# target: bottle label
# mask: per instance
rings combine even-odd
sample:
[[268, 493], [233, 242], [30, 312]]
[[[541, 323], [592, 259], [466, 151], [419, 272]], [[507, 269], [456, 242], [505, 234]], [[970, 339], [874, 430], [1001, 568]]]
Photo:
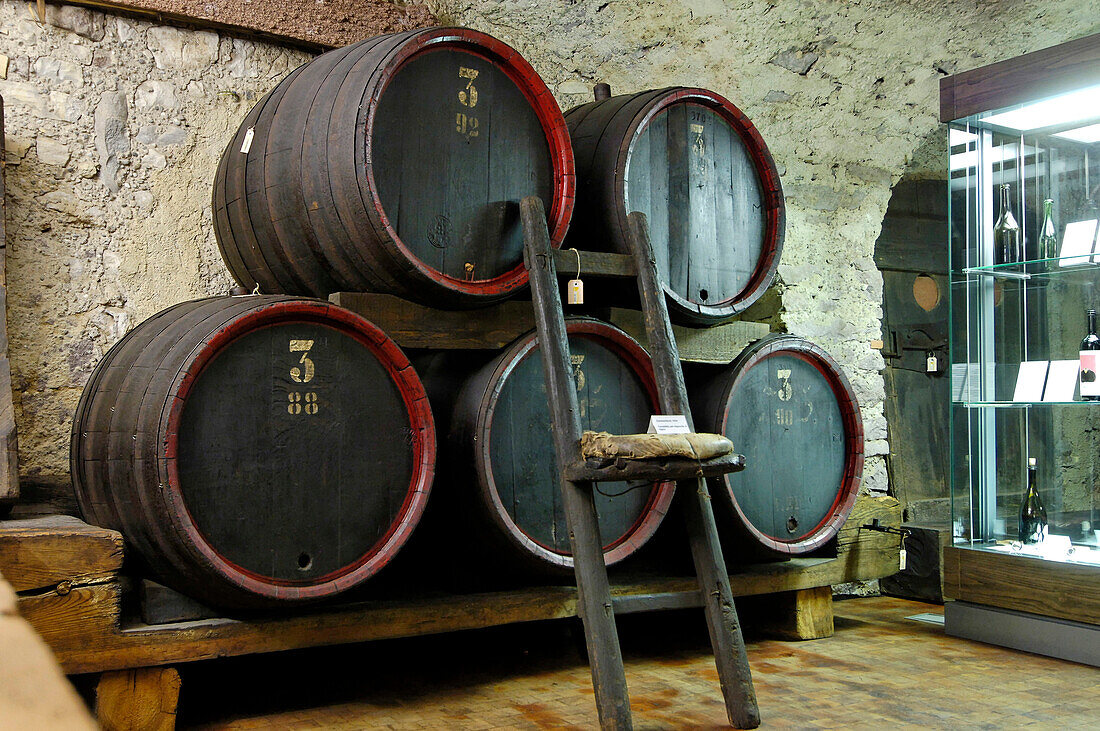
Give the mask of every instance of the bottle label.
[[1080, 383], [1080, 394], [1083, 398], [1090, 397], [1100, 397], [1100, 379], [1097, 372], [1097, 356], [1100, 355], [1100, 351], [1091, 350], [1087, 351], [1079, 351], [1080, 367], [1079, 379]]

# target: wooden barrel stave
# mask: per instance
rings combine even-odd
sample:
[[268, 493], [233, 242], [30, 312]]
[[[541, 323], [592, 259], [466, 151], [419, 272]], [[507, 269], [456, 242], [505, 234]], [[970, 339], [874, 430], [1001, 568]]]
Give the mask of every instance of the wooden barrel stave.
[[[363, 581], [383, 566], [404, 543], [423, 510], [434, 464], [434, 431], [426, 398], [406, 359], [381, 331], [332, 305], [286, 297], [238, 297], [184, 303], [151, 319], [115, 347], [93, 375], [74, 421], [72, 453], [74, 488], [89, 521], [119, 529], [148, 565], [169, 583], [210, 603], [231, 606], [268, 606], [324, 598]], [[284, 333], [313, 331], [334, 341], [327, 346], [337, 356], [341, 347], [383, 375], [380, 382], [397, 396], [374, 401], [373, 414], [406, 413], [412, 432], [391, 435], [387, 441], [370, 436], [378, 454], [371, 458], [380, 475], [398, 475], [381, 498], [382, 513], [363, 505], [375, 499], [372, 485], [337, 484], [354, 503], [343, 508], [355, 528], [339, 546], [322, 544], [323, 551], [303, 552], [310, 564], [321, 561], [311, 574], [258, 574], [225, 550], [236, 525], [219, 526], [211, 514], [249, 514], [252, 497], [248, 489], [211, 493], [218, 482], [187, 466], [234, 463], [211, 456], [207, 461], [200, 431], [208, 422], [221, 429], [247, 411], [220, 397], [216, 369], [250, 378], [245, 368], [235, 368], [233, 357], [249, 365], [256, 357], [242, 349], [252, 339], [281, 338]], [[267, 549], [314, 538], [307, 533], [318, 509], [304, 510], [299, 521], [262, 540], [255, 554], [264, 562]], [[270, 491], [276, 505], [306, 501], [306, 492], [277, 476]], [[329, 448], [323, 438], [315, 450], [344, 449], [348, 442]], [[188, 410], [198, 403], [204, 411], [189, 421]], [[339, 390], [340, 378], [329, 377], [327, 385]], [[223, 410], [207, 419], [210, 404]], [[260, 405], [252, 415], [270, 413]], [[250, 442], [262, 448], [263, 435]], [[261, 343], [260, 356], [271, 348]], [[362, 341], [371, 343], [368, 357]], [[362, 528], [374, 524], [373, 533]]]
[[[583, 190], [569, 243], [579, 248], [608, 249], [628, 253], [626, 214], [636, 209], [648, 214], [654, 250], [673, 316], [686, 324], [712, 324], [726, 320], [747, 308], [764, 293], [774, 277], [782, 245], [784, 214], [782, 193], [776, 168], [758, 131], [737, 108], [721, 96], [703, 89], [673, 87], [598, 100], [569, 110], [565, 115], [575, 149], [579, 184]], [[731, 176], [731, 184], [726, 187], [720, 175]], [[666, 128], [667, 139], [656, 140]]]
[[824, 350], [806, 340], [788, 335], [771, 335], [750, 345], [727, 367], [696, 367], [688, 371], [692, 407], [698, 428], [726, 434], [746, 457], [746, 470], [711, 482], [712, 494], [721, 495], [732, 527], [726, 533], [738, 536], [742, 543], [769, 555], [788, 556], [805, 554], [819, 549], [835, 535], [845, 521], [858, 495], [863, 465], [863, 427], [857, 399], [841, 368]]
[[[300, 67], [292, 72], [251, 110], [223, 153], [219, 166], [223, 176], [215, 179], [215, 196], [219, 188], [224, 189], [224, 215], [215, 207], [215, 223], [223, 220], [228, 229], [215, 228], [216, 235], [223, 230], [232, 230], [232, 238], [221, 235], [216, 236], [224, 260], [237, 281], [251, 290], [258, 286], [265, 292], [289, 291], [296, 287], [296, 280], [285, 264], [287, 257], [277, 250], [267, 251], [261, 217], [253, 214], [253, 207], [259, 207], [255, 191], [263, 185], [255, 182], [256, 170], [262, 166], [265, 145], [256, 136], [265, 137], [269, 120], [289, 86], [305, 67]], [[250, 129], [254, 135], [246, 153], [242, 152]], [[244, 267], [244, 272], [233, 269], [238, 260]]]

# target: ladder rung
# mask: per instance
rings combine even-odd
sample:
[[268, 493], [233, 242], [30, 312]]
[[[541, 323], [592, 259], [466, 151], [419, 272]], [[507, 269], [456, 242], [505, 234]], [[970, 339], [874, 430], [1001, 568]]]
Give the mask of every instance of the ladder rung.
[[612, 460], [594, 458], [573, 463], [565, 470], [565, 478], [574, 482], [600, 482], [634, 480], [684, 480], [702, 477], [715, 477], [743, 470], [745, 466], [745, 457], [740, 454], [733, 453], [702, 461], [686, 458], [651, 459], [641, 460], [619, 458]]
[[[580, 272], [582, 276], [620, 278], [632, 278], [637, 276], [636, 264], [632, 255], [606, 252], [580, 251]], [[572, 278], [577, 274], [577, 251], [558, 249], [553, 252], [554, 263], [558, 276]]]

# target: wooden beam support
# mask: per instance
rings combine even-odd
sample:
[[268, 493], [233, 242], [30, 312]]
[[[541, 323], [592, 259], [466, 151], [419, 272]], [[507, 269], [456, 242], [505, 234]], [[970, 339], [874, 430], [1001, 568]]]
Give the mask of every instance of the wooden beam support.
[[834, 634], [832, 586], [821, 586], [750, 598], [741, 604], [745, 617], [752, 617], [754, 625], [761, 628], [770, 635], [785, 640], [809, 640], [829, 637]]
[[577, 608], [584, 627], [599, 719], [602, 729], [631, 729], [632, 721], [624, 667], [618, 639], [591, 482], [573, 482], [565, 477], [566, 471], [580, 453], [581, 428], [577, 395], [570, 362], [568, 341], [542, 201], [531, 195], [521, 201], [521, 216], [525, 239], [524, 260], [530, 279], [557, 463], [574, 564], [578, 602]]
[[[577, 616], [577, 593], [572, 587], [546, 586], [513, 591], [443, 596], [401, 601], [376, 601], [311, 610], [285, 617], [251, 619], [247, 622], [224, 618], [155, 625], [137, 624], [119, 625], [124, 584], [118, 578], [83, 587], [31, 591], [17, 598], [20, 612], [50, 645], [66, 673], [74, 674], [171, 664], [215, 658], [457, 631], [520, 622], [567, 618]], [[898, 568], [898, 537], [858, 528], [876, 517], [883, 526], [901, 525], [901, 506], [894, 498], [861, 496], [838, 535], [837, 558], [797, 558], [782, 562], [741, 566], [729, 578], [732, 594], [737, 597], [807, 589], [892, 575]], [[703, 606], [698, 581], [693, 577], [666, 577], [614, 586], [612, 596], [625, 602], [628, 611], [647, 611], [679, 605]]]
[[181, 681], [177, 671], [170, 667], [130, 669], [103, 673], [98, 682], [96, 690], [96, 715], [104, 731], [174, 731]]
[[330, 301], [369, 320], [380, 328], [401, 347], [444, 349], [500, 349], [536, 327], [530, 302], [508, 301], [477, 310], [461, 311], [440, 310], [421, 305], [388, 294], [337, 292], [329, 297]]
[[75, 517], [57, 515], [23, 520], [0, 521], [0, 571], [10, 578], [15, 590], [21, 592], [49, 589], [64, 585], [70, 588], [109, 580], [119, 575], [123, 560], [123, 538], [117, 531], [91, 526]]
[[[714, 519], [709, 492], [703, 478], [680, 482], [678, 489], [687, 493], [683, 502], [686, 526], [699, 585], [705, 603], [704, 608], [729, 722], [736, 728], [748, 729], [758, 727], [761, 721], [746, 652]], [[644, 214], [635, 212], [628, 215], [629, 236], [638, 272], [638, 283], [662, 413], [684, 415], [690, 429], [694, 430], [675, 338], [669, 321], [664, 290], [660, 282]]]

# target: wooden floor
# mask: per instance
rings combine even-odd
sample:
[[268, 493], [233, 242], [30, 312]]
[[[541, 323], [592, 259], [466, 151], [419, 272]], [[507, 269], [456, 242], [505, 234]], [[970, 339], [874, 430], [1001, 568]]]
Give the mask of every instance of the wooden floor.
[[[569, 622], [559, 621], [397, 641], [217, 661], [181, 666], [184, 679], [179, 721], [182, 728], [370, 729], [595, 728], [596, 720], [588, 669], [579, 658]], [[920, 612], [942, 613], [942, 607], [888, 598], [837, 601], [835, 637], [807, 642], [780, 642], [749, 635], [749, 655], [764, 721], [762, 728], [1020, 728], [1095, 729], [1100, 727], [1100, 670], [944, 636], [942, 627], [905, 619]], [[637, 729], [726, 728], [714, 666], [699, 610], [623, 617], [619, 620]]]

